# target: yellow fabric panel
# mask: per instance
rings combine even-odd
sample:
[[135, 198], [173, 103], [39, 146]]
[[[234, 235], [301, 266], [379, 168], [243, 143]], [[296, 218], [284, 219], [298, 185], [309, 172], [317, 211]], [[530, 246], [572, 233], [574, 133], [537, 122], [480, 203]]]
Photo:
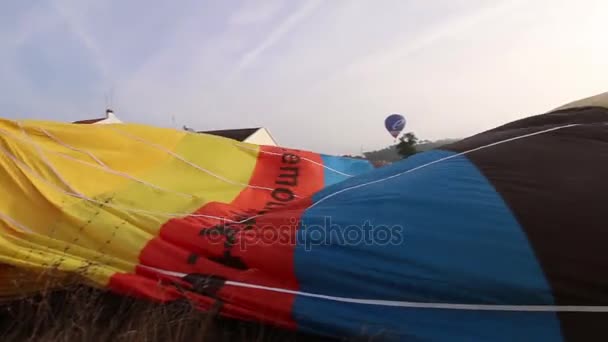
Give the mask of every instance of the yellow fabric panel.
[[69, 242], [65, 242], [34, 233], [24, 234], [8, 230], [4, 228], [0, 240], [0, 247], [2, 251], [0, 255], [0, 262], [36, 273], [44, 273], [53, 272], [57, 274], [72, 272], [99, 284], [105, 284], [111, 275], [120, 270], [129, 269], [130, 265], [126, 261], [106, 252], [103, 248], [97, 250], [93, 250], [80, 246], [76, 238]]
[[169, 218], [187, 214], [212, 201], [229, 203], [248, 185], [257, 161], [257, 147], [253, 146], [253, 151], [237, 147], [232, 140], [213, 136], [133, 124], [103, 125], [80, 125], [38, 121], [15, 122], [0, 119], [0, 186], [6, 195], [0, 197], [0, 263], [33, 270], [51, 265], [58, 270], [84, 272], [88, 278], [101, 285], [105, 284], [114, 272], [132, 272], [145, 245], [158, 234], [159, 229]]

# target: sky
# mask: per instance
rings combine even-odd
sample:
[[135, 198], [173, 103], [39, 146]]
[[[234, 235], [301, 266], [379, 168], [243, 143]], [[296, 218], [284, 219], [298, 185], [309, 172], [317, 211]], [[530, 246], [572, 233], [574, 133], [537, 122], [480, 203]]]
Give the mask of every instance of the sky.
[[109, 105], [123, 121], [180, 129], [183, 125], [202, 130], [266, 126], [280, 145], [332, 154], [355, 154], [388, 146], [394, 142], [384, 127], [384, 117], [399, 112], [407, 118], [407, 129], [423, 139], [462, 138], [522, 117], [543, 113], [570, 101], [608, 91], [608, 3], [604, 0], [342, 0], [118, 0], [96, 1], [62, 0], [10, 0], [0, 2], [0, 117], [15, 119], [37, 119], [67, 121], [100, 117]]

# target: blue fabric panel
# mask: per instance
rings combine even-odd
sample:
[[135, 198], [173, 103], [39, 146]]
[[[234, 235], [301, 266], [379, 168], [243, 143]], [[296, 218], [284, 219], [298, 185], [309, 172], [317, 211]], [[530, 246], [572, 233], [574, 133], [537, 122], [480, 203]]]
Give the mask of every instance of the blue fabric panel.
[[505, 312], [420, 309], [368, 306], [370, 305], [339, 303], [311, 298], [298, 297], [295, 304], [298, 314], [294, 316], [298, 323], [299, 331], [321, 335], [331, 332], [331, 336], [339, 337], [352, 336], [369, 336], [371, 341], [427, 341], [498, 342], [530, 341], [557, 342], [563, 341], [555, 314], [544, 312], [529, 312], [525, 313]]
[[[554, 305], [553, 297], [542, 271], [521, 228], [501, 198], [488, 181], [467, 158], [445, 151], [431, 151], [413, 156], [403, 161], [342, 182], [327, 188], [314, 196], [314, 203], [321, 201], [304, 213], [294, 257], [295, 268], [301, 291], [333, 296], [401, 301], [470, 304]], [[555, 340], [562, 339], [556, 314], [483, 312], [374, 307], [313, 299], [297, 296], [293, 310], [301, 330], [317, 330], [321, 327], [339, 334], [358, 334], [363, 329], [390, 329], [396, 336], [440, 340], [472, 340], [482, 336], [491, 340], [504, 338], [517, 339], [523, 336]], [[386, 180], [382, 179], [446, 157], [452, 158]], [[353, 186], [359, 187], [322, 200], [326, 196]]]
[[362, 174], [372, 171], [374, 168], [370, 162], [364, 159], [359, 159], [326, 155], [321, 155], [323, 163], [326, 167], [324, 172], [325, 186], [329, 186], [343, 181], [350, 178], [348, 175], [356, 176]]

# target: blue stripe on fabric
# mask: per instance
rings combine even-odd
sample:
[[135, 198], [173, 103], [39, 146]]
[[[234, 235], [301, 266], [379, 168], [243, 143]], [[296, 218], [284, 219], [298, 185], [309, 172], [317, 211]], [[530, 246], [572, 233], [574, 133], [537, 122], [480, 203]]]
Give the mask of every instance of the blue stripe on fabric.
[[[333, 296], [401, 301], [457, 303], [470, 304], [555, 305], [550, 289], [523, 231], [502, 199], [487, 180], [469, 160], [446, 151], [431, 151], [413, 156], [406, 160], [342, 182], [322, 190], [312, 199], [315, 203], [327, 195], [354, 185], [376, 180], [446, 157], [452, 158], [397, 177], [336, 195], [307, 210], [303, 215], [294, 257], [295, 269], [301, 291]], [[542, 339], [550, 341], [561, 340], [559, 322], [555, 313], [519, 313], [375, 307], [329, 301], [298, 296], [292, 309], [301, 330], [354, 336], [365, 330], [369, 333], [389, 331], [400, 339], [405, 338], [439, 340], [501, 340]], [[381, 231], [392, 232], [389, 243], [381, 243]], [[359, 239], [357, 235], [366, 236], [367, 240]]]
[[305, 333], [338, 337], [370, 336], [372, 341], [393, 341], [488, 342], [540, 341], [547, 342], [563, 341], [555, 315], [547, 312], [529, 312], [525, 313], [421, 309], [386, 307], [376, 307], [360, 304], [347, 304], [330, 302], [306, 297], [296, 297], [294, 316], [298, 323], [298, 330]]
[[350, 178], [349, 176], [338, 173], [337, 171], [354, 176], [366, 173], [371, 171], [375, 168], [368, 160], [334, 156], [328, 155], [321, 155], [323, 163], [326, 167], [324, 171], [324, 183], [326, 187], [343, 181]]

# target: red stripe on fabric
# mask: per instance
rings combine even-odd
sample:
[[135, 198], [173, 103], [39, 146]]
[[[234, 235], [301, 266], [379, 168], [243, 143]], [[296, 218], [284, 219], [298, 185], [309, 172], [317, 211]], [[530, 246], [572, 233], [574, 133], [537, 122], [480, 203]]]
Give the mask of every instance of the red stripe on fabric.
[[[162, 226], [159, 236], [151, 240], [142, 251], [139, 258], [141, 264], [180, 273], [214, 275], [230, 280], [297, 290], [298, 286], [293, 261], [297, 232], [303, 212], [311, 203], [310, 196], [324, 186], [324, 173], [321, 156], [315, 153], [267, 146], [262, 146], [249, 185], [274, 189], [273, 191], [247, 187], [230, 203], [209, 202], [194, 213], [225, 218], [238, 222], [250, 216], [261, 216], [241, 224], [230, 224], [206, 217], [188, 217], [171, 219]], [[236, 318], [257, 320], [295, 329], [295, 322], [291, 316], [294, 295], [251, 289], [236, 288], [228, 286], [220, 289], [216, 295], [224, 302], [222, 314]], [[151, 275], [149, 269], [137, 267], [136, 274], [117, 274], [110, 280], [110, 288], [120, 293], [138, 294], [152, 300], [163, 302], [179, 298], [183, 293], [168, 290], [163, 285], [159, 290], [157, 275]], [[188, 296], [200, 301], [203, 307], [208, 307], [210, 298], [189, 292]], [[319, 163], [311, 163], [303, 158]], [[229, 257], [225, 256], [229, 249]]]

